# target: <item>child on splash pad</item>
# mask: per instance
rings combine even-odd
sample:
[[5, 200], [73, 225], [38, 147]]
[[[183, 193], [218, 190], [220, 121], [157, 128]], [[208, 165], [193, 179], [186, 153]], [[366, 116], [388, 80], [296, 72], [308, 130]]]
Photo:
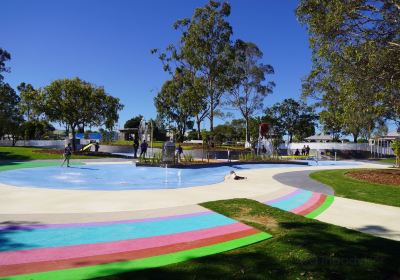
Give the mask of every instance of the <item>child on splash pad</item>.
[[71, 143], [68, 143], [67, 147], [65, 147], [63, 157], [64, 155], [64, 160], [61, 166], [62, 168], [64, 165], [66, 161], [67, 163], [67, 167], [70, 167], [69, 162], [70, 164], [70, 159], [72, 155], [72, 152]]
[[233, 178], [235, 180], [240, 180], [247, 179], [247, 177], [239, 176], [233, 171], [231, 171], [230, 174], [231, 178]]

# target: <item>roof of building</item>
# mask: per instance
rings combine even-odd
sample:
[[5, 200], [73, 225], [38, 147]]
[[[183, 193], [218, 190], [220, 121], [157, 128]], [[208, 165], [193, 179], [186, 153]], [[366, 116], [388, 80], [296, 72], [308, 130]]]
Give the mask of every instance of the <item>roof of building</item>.
[[315, 135], [305, 138], [305, 140], [309, 140], [312, 141], [310, 140], [319, 141], [332, 141], [333, 139], [333, 137], [329, 135], [321, 134], [319, 135]]

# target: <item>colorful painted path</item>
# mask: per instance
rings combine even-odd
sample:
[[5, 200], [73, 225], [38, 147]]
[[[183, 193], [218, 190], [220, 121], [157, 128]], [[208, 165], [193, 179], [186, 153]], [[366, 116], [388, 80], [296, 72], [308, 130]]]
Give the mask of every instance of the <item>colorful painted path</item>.
[[[0, 246], [0, 277], [8, 276], [7, 279], [85, 279], [121, 273], [127, 271], [143, 269], [161, 266], [231, 250], [270, 238], [268, 234], [209, 210], [196, 205], [197, 209], [178, 210], [178, 214], [131, 219], [70, 223], [29, 224], [0, 226], [0, 238], [7, 241]], [[299, 189], [264, 202], [271, 206], [300, 215], [313, 218], [329, 207], [333, 200], [333, 196], [318, 193]]]
[[[86, 279], [117, 274], [129, 271], [157, 267], [218, 253], [249, 245], [273, 237], [268, 234], [192, 203], [193, 204], [171, 208], [136, 211], [96, 213], [36, 214], [9, 215], [7, 220], [30, 221], [14, 224], [3, 219], [0, 228], [0, 279]], [[327, 209], [333, 202], [333, 196], [311, 191], [289, 187], [280, 187], [269, 191], [257, 200], [274, 207], [313, 219]], [[0, 165], [0, 171], [18, 168], [28, 168], [46, 166], [56, 164], [44, 162], [42, 163], [19, 163], [12, 166]]]
[[296, 189], [288, 194], [271, 200], [265, 201], [264, 203], [271, 206], [300, 215], [310, 218], [315, 218], [329, 207], [332, 203], [335, 196], [323, 194], [306, 190]]
[[9, 279], [84, 279], [110, 275], [135, 270], [161, 266], [231, 250], [270, 238], [270, 235], [199, 206], [197, 211], [184, 214], [136, 219], [95, 222], [59, 224], [7, 225], [0, 227], [0, 237], [3, 241], [0, 246], [0, 276]]

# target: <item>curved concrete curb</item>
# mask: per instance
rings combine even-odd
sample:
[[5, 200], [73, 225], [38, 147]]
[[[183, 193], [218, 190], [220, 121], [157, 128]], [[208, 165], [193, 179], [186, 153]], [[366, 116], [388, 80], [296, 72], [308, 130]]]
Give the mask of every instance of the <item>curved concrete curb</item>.
[[297, 171], [281, 173], [274, 175], [272, 178], [285, 185], [286, 185], [311, 191], [325, 194], [330, 195], [334, 195], [334, 190], [330, 187], [314, 180], [309, 177], [310, 173], [316, 172], [314, 170], [308, 170], [304, 171]]

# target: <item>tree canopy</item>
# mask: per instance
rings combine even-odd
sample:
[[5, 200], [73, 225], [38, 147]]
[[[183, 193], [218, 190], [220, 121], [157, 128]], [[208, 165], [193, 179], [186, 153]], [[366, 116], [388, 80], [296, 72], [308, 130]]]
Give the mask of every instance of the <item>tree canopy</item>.
[[27, 120], [29, 121], [33, 119], [37, 120], [41, 114], [40, 109], [41, 111], [41, 102], [40, 97], [41, 97], [37, 90], [36, 91], [32, 85], [28, 83], [22, 82], [17, 88], [20, 93], [19, 95], [21, 100], [19, 105], [20, 107], [21, 113], [25, 115]]
[[23, 121], [23, 118], [18, 107], [20, 99], [13, 88], [7, 83], [0, 82], [0, 137], [7, 135], [12, 137], [14, 142], [19, 133], [19, 128]]
[[193, 108], [191, 103], [192, 101], [191, 97], [192, 95], [192, 88], [185, 83], [184, 80], [180, 78], [180, 75], [176, 75], [174, 79], [166, 81], [163, 86], [161, 90], [155, 98], [154, 101], [157, 111], [160, 117], [168, 122], [173, 124], [176, 129], [177, 134], [177, 138], [179, 141], [183, 141], [187, 126], [190, 119], [194, 114]]
[[84, 81], [78, 78], [72, 79], [55, 80], [42, 91], [43, 111], [50, 121], [58, 122], [67, 126], [71, 131], [74, 140], [77, 128], [88, 126], [105, 126], [110, 131], [118, 120], [118, 113], [123, 107], [118, 98], [113, 97], [107, 94], [103, 87], [99, 87]]
[[10, 53], [5, 50], [1, 48], [0, 49], [0, 81], [1, 83], [4, 79], [4, 76], [1, 74], [4, 72], [9, 72], [10, 70], [8, 66], [7, 68], [5, 62], [11, 59], [11, 57]]
[[317, 118], [316, 114], [314, 112], [313, 107], [307, 105], [301, 101], [297, 101], [293, 99], [284, 99], [281, 103], [277, 103], [270, 107], [265, 110], [265, 115], [264, 120], [270, 124], [274, 129], [276, 134], [280, 135], [287, 134], [289, 138], [289, 142], [292, 142], [294, 137], [297, 141], [301, 141], [305, 138], [314, 134], [315, 132], [315, 122]]
[[264, 83], [266, 79], [266, 74], [273, 74], [274, 71], [272, 65], [266, 65], [260, 62], [263, 56], [262, 52], [254, 43], [237, 40], [234, 45], [234, 55], [230, 70], [231, 76], [231, 87], [227, 99], [227, 104], [239, 110], [245, 121], [245, 127], [246, 131], [245, 138], [246, 143], [250, 140], [249, 123], [250, 118], [263, 109], [263, 102], [267, 94], [271, 93], [274, 86], [273, 82]]
[[[232, 54], [231, 40], [232, 28], [226, 19], [230, 14], [230, 6], [228, 3], [211, 0], [204, 7], [200, 7], [195, 10], [191, 19], [187, 18], [182, 19], [175, 22], [174, 28], [180, 30], [181, 34], [180, 42], [178, 46], [172, 45], [168, 46], [165, 52], [160, 53], [159, 57], [164, 65], [164, 70], [169, 72], [173, 78], [177, 73], [182, 73], [187, 83], [191, 83], [192, 92], [192, 100], [197, 102], [193, 106], [199, 135], [200, 129], [200, 124], [204, 119], [208, 117], [210, 121], [210, 130], [212, 131], [214, 127], [214, 119], [215, 111], [221, 103], [221, 97], [228, 88], [229, 84], [228, 67]], [[155, 48], [152, 53], [159, 53]]]
[[[303, 89], [303, 95], [315, 98], [326, 111], [321, 115], [325, 125], [335, 119], [340, 122], [345, 132], [353, 134], [355, 141], [360, 134], [367, 134], [384, 118], [392, 119], [400, 126], [400, 40], [400, 6], [397, 0], [361, 0], [353, 1], [331, 0], [301, 0], [296, 11], [298, 18], [308, 29], [313, 58], [313, 67], [308, 77], [304, 80]], [[330, 129], [336, 130], [330, 124]]]

